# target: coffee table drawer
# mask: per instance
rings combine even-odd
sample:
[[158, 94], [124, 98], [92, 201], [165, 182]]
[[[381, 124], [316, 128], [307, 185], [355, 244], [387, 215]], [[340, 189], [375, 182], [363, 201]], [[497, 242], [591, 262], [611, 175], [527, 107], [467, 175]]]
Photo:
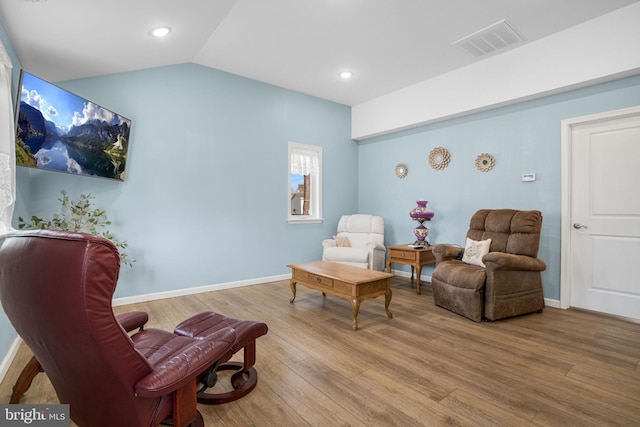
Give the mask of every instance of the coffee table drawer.
[[297, 279], [304, 283], [305, 282], [309, 284], [314, 286], [318, 286], [326, 288], [333, 288], [333, 279], [328, 278], [304, 271], [294, 270], [294, 279]]

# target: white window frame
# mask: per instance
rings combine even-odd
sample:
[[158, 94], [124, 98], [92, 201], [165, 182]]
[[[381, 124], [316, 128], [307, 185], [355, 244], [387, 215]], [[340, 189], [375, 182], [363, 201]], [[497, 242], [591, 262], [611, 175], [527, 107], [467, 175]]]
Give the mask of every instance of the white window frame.
[[[322, 147], [318, 146], [289, 142], [288, 145], [288, 175], [287, 198], [288, 202], [287, 215], [288, 224], [323, 223], [322, 204]], [[302, 152], [316, 156], [319, 164], [319, 170], [317, 175], [312, 173], [310, 177], [311, 192], [310, 211], [310, 215], [291, 215], [291, 196], [292, 154], [296, 153], [300, 154]]]

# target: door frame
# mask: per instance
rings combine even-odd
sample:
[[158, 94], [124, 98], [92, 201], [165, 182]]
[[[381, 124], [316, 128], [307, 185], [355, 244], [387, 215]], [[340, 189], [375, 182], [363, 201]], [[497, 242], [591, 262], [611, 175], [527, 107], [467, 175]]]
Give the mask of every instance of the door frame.
[[640, 106], [566, 119], [561, 121], [561, 180], [562, 190], [561, 195], [562, 199], [561, 204], [561, 267], [560, 290], [560, 308], [569, 309], [571, 301], [571, 271], [570, 256], [572, 247], [571, 210], [572, 170], [571, 166], [572, 156], [572, 132], [574, 127], [581, 125], [603, 122], [610, 120], [623, 118], [640, 114]]

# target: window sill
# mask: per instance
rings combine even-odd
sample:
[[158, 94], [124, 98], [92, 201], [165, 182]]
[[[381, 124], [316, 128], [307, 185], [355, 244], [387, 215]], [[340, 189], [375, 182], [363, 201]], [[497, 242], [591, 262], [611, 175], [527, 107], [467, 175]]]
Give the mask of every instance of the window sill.
[[287, 222], [290, 224], [314, 224], [321, 223], [325, 220], [323, 218], [309, 217], [298, 218], [294, 217], [288, 217]]

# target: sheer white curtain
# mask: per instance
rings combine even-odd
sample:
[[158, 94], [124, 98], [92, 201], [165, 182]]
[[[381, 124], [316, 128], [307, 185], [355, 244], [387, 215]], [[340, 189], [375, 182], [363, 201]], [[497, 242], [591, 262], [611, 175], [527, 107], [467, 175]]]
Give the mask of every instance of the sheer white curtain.
[[15, 201], [15, 125], [12, 99], [11, 94], [11, 80], [12, 64], [9, 56], [1, 41], [0, 43], [0, 235], [11, 229], [11, 223]]
[[319, 176], [320, 170], [320, 165], [317, 151], [309, 150], [298, 148], [294, 148], [291, 152], [291, 174]]

